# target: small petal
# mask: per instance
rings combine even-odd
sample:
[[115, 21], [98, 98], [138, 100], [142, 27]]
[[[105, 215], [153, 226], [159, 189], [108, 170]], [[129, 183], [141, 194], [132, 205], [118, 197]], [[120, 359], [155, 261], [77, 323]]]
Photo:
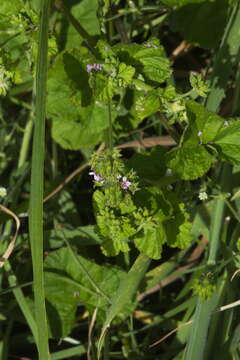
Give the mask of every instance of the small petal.
[[202, 131], [198, 131], [198, 134], [197, 134], [200, 138], [202, 135]]
[[101, 176], [93, 171], [89, 172], [89, 176], [90, 175], [94, 177], [94, 181], [101, 182], [99, 183], [104, 183], [104, 181]]
[[130, 187], [132, 183], [129, 181], [127, 180], [123, 182], [122, 181], [121, 188], [125, 190], [129, 188], [129, 185]]
[[93, 66], [89, 64], [87, 66], [87, 72], [91, 72], [93, 68]]
[[228, 126], [229, 124], [228, 120], [227, 122], [226, 120], [224, 123], [224, 126]]

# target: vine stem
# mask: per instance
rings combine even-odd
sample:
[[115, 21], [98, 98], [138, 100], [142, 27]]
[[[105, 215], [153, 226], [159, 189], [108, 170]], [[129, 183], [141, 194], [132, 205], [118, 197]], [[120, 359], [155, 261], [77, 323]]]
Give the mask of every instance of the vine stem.
[[36, 65], [36, 73], [34, 91], [35, 118], [34, 125], [31, 179], [30, 200], [29, 223], [33, 273], [34, 306], [37, 329], [38, 340], [37, 344], [39, 360], [46, 360], [50, 359], [48, 343], [48, 330], [46, 314], [44, 285], [43, 262], [43, 193], [44, 171], [45, 134], [45, 120], [46, 98], [47, 67], [48, 65], [48, 36], [49, 8], [50, 0], [40, 0], [40, 9], [39, 13], [40, 19], [40, 27], [38, 43], [38, 51]]

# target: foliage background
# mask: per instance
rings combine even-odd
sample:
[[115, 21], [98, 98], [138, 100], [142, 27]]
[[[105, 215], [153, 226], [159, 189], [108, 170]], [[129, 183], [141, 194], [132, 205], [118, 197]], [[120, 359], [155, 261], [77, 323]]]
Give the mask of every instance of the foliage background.
[[[108, 1], [51, 1], [49, 13], [45, 149], [43, 233], [45, 295], [51, 359], [98, 359], [178, 359], [239, 358], [238, 279], [236, 271], [239, 266], [239, 137], [240, 133], [239, 108], [239, 45], [240, 13], [238, 1], [220, 0]], [[35, 97], [38, 93], [35, 88], [38, 65], [40, 22], [38, 1], [14, 0], [0, 3], [0, 120], [0, 185], [7, 189], [7, 195], [1, 197], [1, 255], [5, 252], [14, 234], [14, 221], [4, 209], [10, 209], [22, 221], [13, 252], [1, 270], [1, 360], [23, 356], [37, 359], [36, 344], [38, 321], [35, 316], [37, 291], [34, 300], [33, 291], [36, 280], [31, 274], [37, 260], [31, 253], [28, 229], [29, 201], [33, 201], [30, 178], [33, 125], [36, 118]], [[118, 174], [128, 177], [132, 184], [125, 192], [116, 180]], [[103, 177], [109, 187], [95, 181], [89, 175], [90, 168]], [[111, 164], [112, 147], [121, 149], [122, 157]], [[86, 71], [89, 64], [101, 64], [101, 70]], [[110, 159], [101, 155], [104, 146], [110, 149]], [[216, 312], [225, 304], [232, 304], [227, 310]]]

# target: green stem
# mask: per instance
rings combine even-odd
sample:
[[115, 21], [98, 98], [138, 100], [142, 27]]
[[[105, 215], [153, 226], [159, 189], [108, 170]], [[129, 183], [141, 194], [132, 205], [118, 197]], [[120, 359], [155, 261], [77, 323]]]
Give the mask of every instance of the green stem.
[[43, 265], [43, 192], [44, 170], [44, 157], [45, 135], [45, 118], [46, 96], [47, 67], [48, 65], [48, 38], [49, 6], [50, 0], [40, 0], [40, 26], [38, 52], [36, 65], [35, 96], [35, 117], [33, 142], [32, 161], [30, 200], [29, 223], [33, 270], [33, 280], [35, 315], [38, 333], [38, 348], [39, 360], [46, 360], [50, 359], [48, 343], [48, 329], [46, 316], [44, 284]]

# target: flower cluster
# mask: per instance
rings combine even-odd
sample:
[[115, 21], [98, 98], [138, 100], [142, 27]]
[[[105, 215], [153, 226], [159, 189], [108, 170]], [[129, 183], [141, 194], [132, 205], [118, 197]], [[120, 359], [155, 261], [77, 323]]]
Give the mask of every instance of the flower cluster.
[[93, 65], [89, 64], [87, 66], [87, 72], [89, 73], [93, 70], [100, 71], [102, 70], [102, 66], [103, 65], [94, 63]]
[[[118, 175], [116, 179], [120, 181], [120, 185], [122, 189], [127, 190], [132, 184], [132, 182], [128, 180], [126, 176], [124, 176]], [[93, 176], [94, 181], [98, 183], [103, 184], [105, 183], [105, 180], [98, 174], [94, 171], [90, 171], [89, 174], [91, 176]]]

